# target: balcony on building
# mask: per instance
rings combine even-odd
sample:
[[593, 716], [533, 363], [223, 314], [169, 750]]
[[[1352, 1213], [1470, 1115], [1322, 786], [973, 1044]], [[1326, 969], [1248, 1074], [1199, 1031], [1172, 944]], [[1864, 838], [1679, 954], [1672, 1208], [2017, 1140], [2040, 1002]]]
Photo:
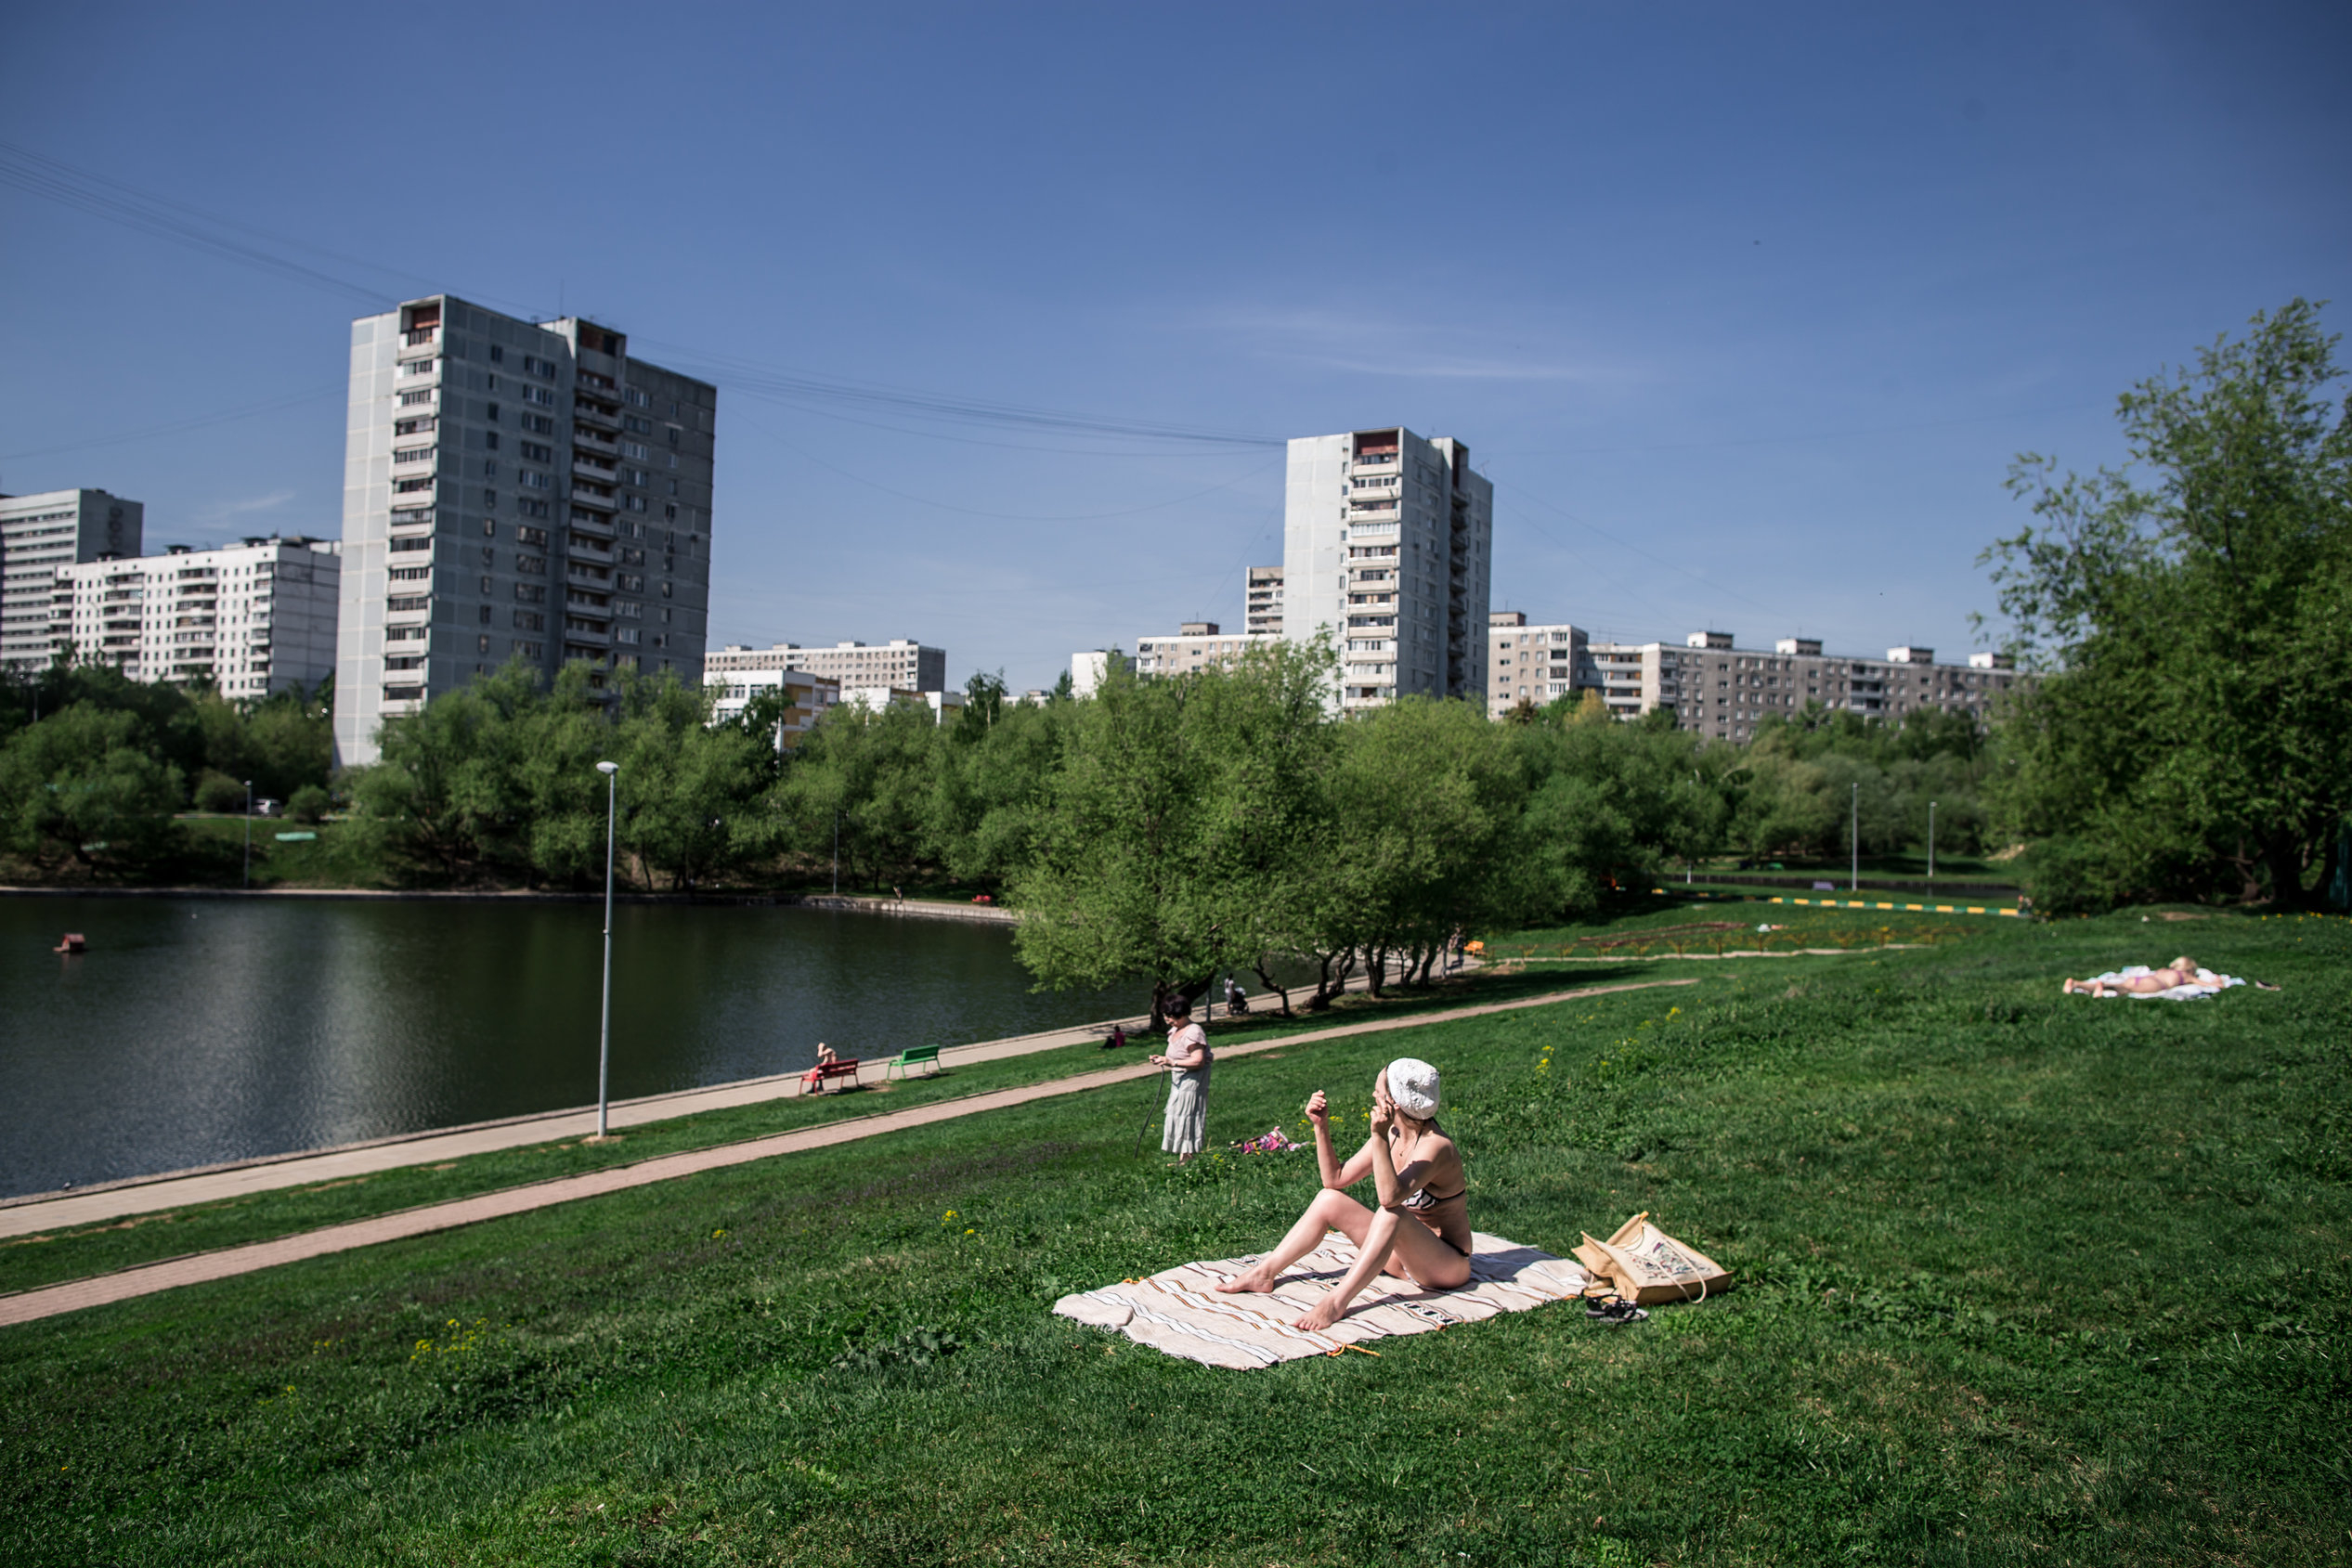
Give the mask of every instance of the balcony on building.
[[604, 486], [582, 482], [575, 484], [570, 499], [574, 506], [598, 509], [607, 513], [617, 511], [617, 503], [612, 490]]
[[585, 531], [575, 532], [569, 542], [569, 552], [574, 558], [609, 566], [614, 561], [613, 545], [608, 539], [593, 537]]
[[576, 396], [574, 408], [574, 419], [576, 430], [584, 425], [617, 432], [619, 428], [619, 414], [617, 407], [591, 401], [586, 396]]
[[587, 451], [616, 459], [619, 457], [619, 446], [617, 439], [582, 424], [577, 424], [572, 436], [575, 451]]
[[576, 509], [569, 513], [568, 524], [574, 530], [592, 533], [604, 538], [612, 538], [615, 530], [613, 518], [608, 515]]
[[601, 626], [566, 615], [564, 634], [566, 645], [577, 644], [592, 649], [601, 650], [610, 646], [610, 627]]

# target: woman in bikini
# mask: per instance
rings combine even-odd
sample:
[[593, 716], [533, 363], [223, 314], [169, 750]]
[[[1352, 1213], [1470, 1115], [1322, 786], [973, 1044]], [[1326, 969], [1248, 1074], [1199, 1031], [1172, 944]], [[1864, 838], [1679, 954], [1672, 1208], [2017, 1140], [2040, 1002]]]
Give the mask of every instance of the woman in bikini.
[[2061, 991], [2067, 995], [2081, 991], [2098, 998], [2112, 992], [2150, 994], [2185, 986], [2199, 986], [2209, 990], [2219, 989], [2219, 982], [2201, 979], [2199, 966], [2186, 955], [2176, 958], [2168, 966], [2151, 970], [2146, 974], [2114, 981], [2065, 979]]
[[[1270, 1292], [1285, 1269], [1321, 1244], [1330, 1228], [1344, 1232], [1358, 1248], [1358, 1261], [1339, 1285], [1293, 1325], [1312, 1332], [1329, 1328], [1377, 1274], [1409, 1277], [1426, 1289], [1458, 1289], [1471, 1280], [1472, 1233], [1466, 1215], [1466, 1183], [1460, 1151], [1436, 1122], [1440, 1082], [1436, 1068], [1415, 1058], [1399, 1058], [1375, 1077], [1370, 1137], [1343, 1166], [1332, 1148], [1326, 1095], [1318, 1090], [1306, 1104], [1323, 1188], [1276, 1250], [1245, 1273], [1215, 1287], [1225, 1292]], [[1344, 1191], [1369, 1174], [1374, 1179], [1378, 1208], [1369, 1209]]]

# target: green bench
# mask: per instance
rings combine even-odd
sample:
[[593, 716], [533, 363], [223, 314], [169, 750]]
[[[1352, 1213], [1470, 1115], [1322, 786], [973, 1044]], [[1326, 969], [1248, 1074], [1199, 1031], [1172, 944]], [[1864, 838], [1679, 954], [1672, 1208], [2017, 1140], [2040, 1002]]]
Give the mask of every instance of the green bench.
[[886, 1064], [886, 1080], [893, 1074], [903, 1077], [908, 1067], [928, 1064], [933, 1070], [934, 1076], [940, 1069], [940, 1045], [933, 1044], [920, 1047], [912, 1047], [903, 1050]]

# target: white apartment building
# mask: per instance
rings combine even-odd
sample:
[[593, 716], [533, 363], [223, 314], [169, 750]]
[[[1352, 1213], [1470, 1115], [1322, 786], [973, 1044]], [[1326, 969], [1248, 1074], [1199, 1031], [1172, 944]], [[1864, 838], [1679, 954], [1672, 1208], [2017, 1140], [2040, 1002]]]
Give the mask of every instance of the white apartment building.
[[257, 699], [289, 688], [313, 689], [335, 671], [342, 548], [334, 541], [290, 536], [248, 538], [238, 544], [205, 550], [173, 545], [164, 555], [103, 560], [58, 567], [55, 610], [57, 641], [70, 641], [78, 663], [111, 666], [132, 680], [209, 681], [231, 699]]
[[143, 504], [91, 488], [0, 498], [0, 667], [29, 674], [47, 667], [58, 651], [56, 618], [57, 573], [59, 566], [113, 556], [137, 556], [142, 546]]
[[1298, 642], [1327, 629], [1338, 640], [1344, 663], [1338, 699], [1343, 711], [1378, 706], [1412, 693], [1461, 698], [1488, 690], [1486, 627], [1490, 577], [1492, 486], [1470, 468], [1466, 446], [1449, 438], [1427, 440], [1399, 427], [1292, 440], [1290, 444], [1285, 504], [1284, 636]]
[[549, 674], [576, 660], [603, 670], [630, 667], [699, 681], [707, 636], [716, 394], [713, 386], [630, 356], [625, 334], [576, 318], [532, 324], [441, 294], [353, 322], [334, 732], [339, 763], [373, 761], [380, 723], [518, 658]]
[[840, 692], [840, 701], [876, 713], [894, 705], [928, 708], [935, 723], [942, 723], [967, 706], [966, 693], [951, 691], [922, 691], [892, 686], [843, 686]]
[[[1181, 623], [1177, 635], [1138, 638], [1133, 667], [1139, 678], [1160, 678], [1235, 665], [1252, 644], [1249, 637], [1225, 633], [1216, 622]], [[1073, 674], [1073, 692], [1077, 683]]]
[[779, 752], [793, 750], [824, 712], [842, 700], [838, 681], [805, 672], [774, 669], [724, 671], [706, 670], [703, 685], [713, 693], [713, 724], [737, 723], [753, 700], [769, 693], [781, 692], [788, 698], [776, 724], [775, 745]]
[[1770, 651], [1739, 649], [1730, 632], [1692, 632], [1683, 645], [1596, 641], [1571, 625], [1529, 626], [1520, 612], [1498, 612], [1491, 616], [1489, 654], [1496, 673], [1488, 693], [1489, 717], [1501, 718], [1523, 699], [1539, 706], [1586, 691], [1599, 692], [1615, 716], [1633, 719], [1664, 706], [1674, 710], [1679, 726], [1719, 739], [1746, 741], [1767, 715], [1793, 717], [1811, 706], [1894, 720], [1925, 709], [1965, 712], [1982, 719], [1995, 700], [2021, 680], [2007, 654], [1973, 653], [1966, 666], [1938, 665], [1928, 647], [1891, 648], [1884, 659], [1825, 654], [1819, 640], [1784, 637]]
[[1121, 656], [1117, 649], [1079, 650], [1072, 654], [1071, 676], [1072, 696], [1080, 699], [1092, 697], [1107, 679], [1112, 658]]
[[821, 675], [845, 687], [895, 687], [919, 692], [940, 692], [946, 688], [944, 650], [910, 640], [897, 639], [875, 647], [861, 641], [841, 641], [830, 647], [804, 648], [797, 643], [780, 642], [763, 650], [734, 643], [706, 656], [706, 669], [723, 672], [758, 669], [793, 669]]
[[1245, 629], [1250, 636], [1280, 636], [1284, 628], [1284, 566], [1251, 566], [1247, 571], [1245, 617]]

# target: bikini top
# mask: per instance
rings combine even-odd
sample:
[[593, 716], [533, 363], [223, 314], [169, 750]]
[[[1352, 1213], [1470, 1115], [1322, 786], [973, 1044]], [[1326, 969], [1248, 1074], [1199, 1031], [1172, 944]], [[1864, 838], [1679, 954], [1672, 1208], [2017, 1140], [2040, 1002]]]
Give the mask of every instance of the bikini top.
[[1434, 1194], [1425, 1184], [1412, 1192], [1403, 1200], [1402, 1207], [1416, 1212], [1426, 1212], [1440, 1206], [1457, 1201], [1466, 1196], [1466, 1182], [1454, 1194], [1441, 1196]]

